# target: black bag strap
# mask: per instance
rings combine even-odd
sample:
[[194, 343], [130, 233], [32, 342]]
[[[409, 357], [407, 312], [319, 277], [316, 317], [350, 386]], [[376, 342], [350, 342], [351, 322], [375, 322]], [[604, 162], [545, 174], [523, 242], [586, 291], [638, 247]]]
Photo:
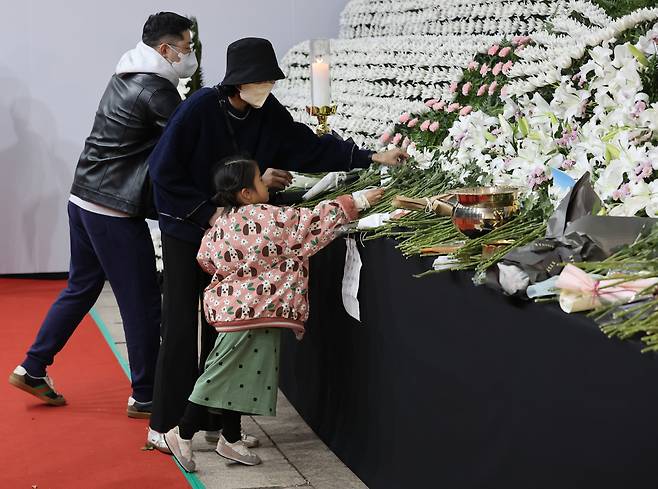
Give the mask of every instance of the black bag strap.
[[215, 86], [214, 89], [216, 90], [221, 111], [223, 113], [229, 135], [232, 141], [235, 153], [236, 154], [240, 153], [234, 129], [229, 117], [228, 113], [228, 109], [226, 106], [226, 100], [222, 96], [218, 86]]

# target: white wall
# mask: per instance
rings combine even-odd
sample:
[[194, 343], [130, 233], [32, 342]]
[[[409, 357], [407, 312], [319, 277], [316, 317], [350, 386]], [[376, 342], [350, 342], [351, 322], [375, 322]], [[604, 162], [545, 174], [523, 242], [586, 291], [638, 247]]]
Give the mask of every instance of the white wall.
[[0, 51], [0, 274], [60, 272], [68, 269], [69, 253], [66, 205], [74, 168], [85, 139], [90, 131], [98, 101], [121, 54], [135, 45], [140, 38], [142, 26], [149, 14], [165, 10], [198, 17], [203, 50], [202, 64], [206, 85], [217, 84], [224, 77], [226, 45], [238, 38], [252, 36], [270, 38], [280, 58], [293, 44], [309, 38], [337, 37], [339, 14], [348, 0], [222, 0], [192, 1], [116, 0], [112, 2], [69, 0], [54, 2], [23, 0], [2, 3], [3, 33]]

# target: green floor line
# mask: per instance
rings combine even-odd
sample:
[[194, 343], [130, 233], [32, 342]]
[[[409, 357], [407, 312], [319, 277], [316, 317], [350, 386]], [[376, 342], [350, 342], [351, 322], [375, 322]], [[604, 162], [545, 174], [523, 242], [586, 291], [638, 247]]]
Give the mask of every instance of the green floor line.
[[[123, 358], [118, 350], [109, 330], [96, 310], [92, 307], [90, 314], [111, 350], [128, 378], [130, 379], [129, 365]], [[195, 474], [186, 472], [176, 461], [172, 455], [172, 459], [176, 464], [176, 465], [183, 474], [190, 485], [193, 489], [206, 489], [205, 486], [198, 478]]]

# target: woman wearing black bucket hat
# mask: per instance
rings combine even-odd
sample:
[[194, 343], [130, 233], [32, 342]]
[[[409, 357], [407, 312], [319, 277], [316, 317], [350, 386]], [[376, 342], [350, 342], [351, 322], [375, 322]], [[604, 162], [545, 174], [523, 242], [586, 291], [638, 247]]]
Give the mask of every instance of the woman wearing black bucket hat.
[[[227, 156], [241, 153], [257, 161], [263, 173], [263, 179], [270, 189], [282, 189], [292, 181], [289, 171], [317, 172], [346, 170], [368, 167], [373, 161], [386, 165], [398, 165], [406, 158], [406, 154], [399, 149], [378, 153], [360, 149], [352, 141], [344, 141], [331, 135], [318, 136], [306, 125], [295, 122], [285, 107], [270, 93], [276, 80], [284, 78], [270, 41], [258, 38], [245, 38], [232, 43], [227, 49], [227, 66], [225, 78], [217, 87], [200, 89], [183, 103], [174, 114], [149, 159], [149, 165], [162, 234], [164, 266], [164, 288], [162, 326], [162, 340], [158, 360], [149, 437], [149, 442], [158, 449], [167, 450], [161, 435], [177, 424], [216, 335], [215, 331], [202, 319], [200, 360], [197, 353], [199, 300], [210, 278], [197, 266], [196, 255], [204, 232], [218, 216], [218, 209], [209, 202], [213, 194], [210, 175], [213, 165]], [[207, 419], [206, 430], [220, 429], [220, 418]], [[253, 445], [258, 442], [252, 437], [242, 437], [247, 444]], [[216, 439], [219, 435], [214, 434], [207, 439]]]

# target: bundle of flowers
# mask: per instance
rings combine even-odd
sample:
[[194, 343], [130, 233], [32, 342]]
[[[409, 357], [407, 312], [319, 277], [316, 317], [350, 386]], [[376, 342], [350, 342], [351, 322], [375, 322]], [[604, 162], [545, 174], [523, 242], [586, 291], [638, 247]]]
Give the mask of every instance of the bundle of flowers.
[[[599, 324], [602, 331], [610, 337], [625, 339], [639, 335], [646, 346], [643, 351], [658, 351], [658, 286], [650, 285], [645, 289], [639, 292], [640, 301], [632, 304], [614, 304], [600, 306], [590, 314]], [[636, 283], [641, 280], [650, 284], [658, 277], [658, 225], [655, 225], [649, 235], [624, 248], [602, 262], [581, 263], [576, 265], [581, 269], [606, 275], [607, 280], [615, 285], [626, 283]], [[605, 294], [605, 289], [596, 292]]]

